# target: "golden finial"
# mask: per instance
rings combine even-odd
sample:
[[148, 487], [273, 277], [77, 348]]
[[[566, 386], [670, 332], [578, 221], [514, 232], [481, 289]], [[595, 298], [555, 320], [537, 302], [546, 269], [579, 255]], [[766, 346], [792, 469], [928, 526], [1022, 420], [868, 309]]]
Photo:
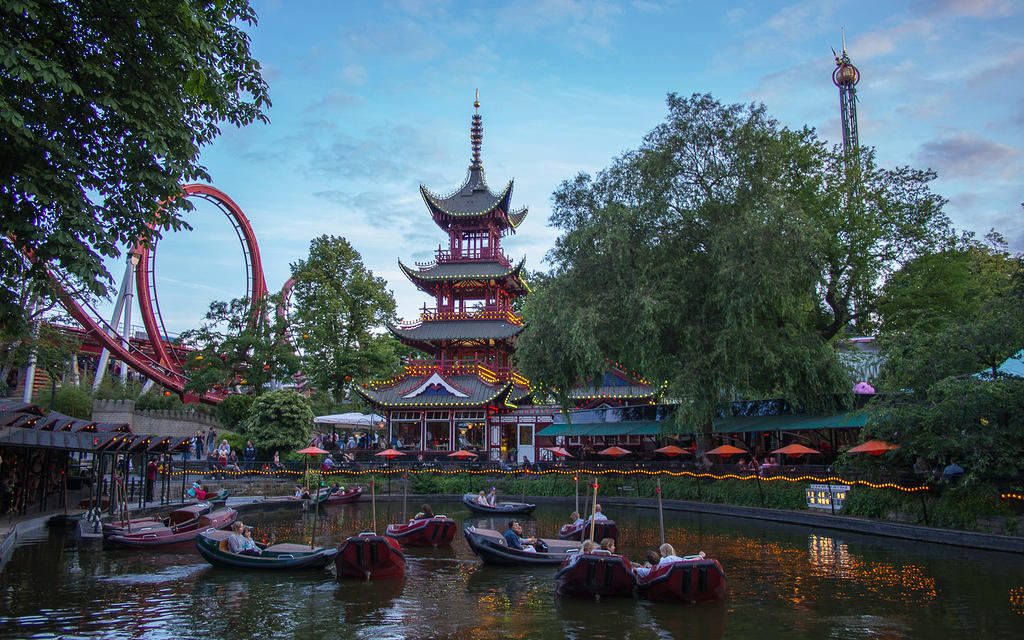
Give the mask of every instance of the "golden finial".
[[480, 90], [476, 89], [474, 105], [475, 109], [479, 109], [480, 105], [479, 98], [479, 91]]

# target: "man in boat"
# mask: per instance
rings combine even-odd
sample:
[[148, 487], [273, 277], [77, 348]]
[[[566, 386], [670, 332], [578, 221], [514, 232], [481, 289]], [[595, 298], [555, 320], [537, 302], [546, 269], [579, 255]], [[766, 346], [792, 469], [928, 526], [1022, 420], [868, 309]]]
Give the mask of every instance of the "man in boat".
[[523, 538], [522, 535], [523, 532], [521, 524], [518, 520], [510, 520], [508, 524], [508, 528], [504, 535], [504, 539], [510, 548], [531, 552], [537, 551], [534, 546], [536, 538]]
[[573, 511], [570, 516], [572, 526], [578, 526], [584, 524], [585, 520], [581, 518], [579, 512]]
[[486, 498], [488, 505], [493, 507], [497, 505], [496, 492], [496, 487], [492, 486]]
[[602, 509], [600, 504], [596, 504], [594, 508], [594, 512], [593, 516], [592, 516], [594, 520], [607, 520], [607, 517], [602, 513]]
[[658, 552], [650, 549], [646, 552], [643, 565], [634, 565], [634, 572], [637, 577], [640, 578], [646, 577], [650, 572], [654, 568], [659, 564], [661, 558]]

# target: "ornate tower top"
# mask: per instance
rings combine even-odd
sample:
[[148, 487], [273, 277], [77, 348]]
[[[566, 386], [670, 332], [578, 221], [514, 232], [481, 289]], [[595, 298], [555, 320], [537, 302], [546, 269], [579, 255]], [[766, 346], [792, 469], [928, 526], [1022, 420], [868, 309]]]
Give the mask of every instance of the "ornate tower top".
[[845, 45], [845, 32], [843, 38], [842, 55], [836, 54], [834, 47], [832, 51], [836, 62], [836, 67], [833, 71], [832, 78], [835, 85], [839, 88], [840, 96], [841, 116], [843, 131], [843, 144], [845, 153], [855, 155], [859, 144], [858, 126], [856, 108], [856, 86], [860, 79], [859, 71], [852, 63], [847, 53]]
[[482, 165], [480, 154], [482, 139], [482, 118], [478, 112], [480, 105], [479, 96], [479, 92], [477, 89], [474, 104], [475, 112], [472, 117], [471, 134], [472, 157], [470, 166], [470, 170], [482, 170]]

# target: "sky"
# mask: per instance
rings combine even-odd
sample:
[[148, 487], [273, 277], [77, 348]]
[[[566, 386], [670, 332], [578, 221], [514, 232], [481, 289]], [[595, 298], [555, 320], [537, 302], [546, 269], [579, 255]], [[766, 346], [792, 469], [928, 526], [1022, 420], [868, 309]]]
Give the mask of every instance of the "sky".
[[[1024, 18], [1024, 1], [1008, 0], [734, 2], [591, 0], [307, 2], [252, 0], [260, 21], [250, 32], [252, 53], [261, 63], [273, 103], [269, 123], [230, 128], [200, 156], [215, 185], [239, 204], [255, 230], [269, 290], [278, 291], [289, 276], [289, 265], [307, 257], [311, 239], [325, 234], [347, 237], [374, 273], [386, 279], [405, 321], [416, 321], [420, 308], [434, 302], [407, 282], [397, 264], [430, 261], [446, 237], [430, 218], [418, 185], [444, 195], [462, 185], [471, 156], [469, 132], [475, 90], [479, 90], [484, 131], [482, 157], [489, 186], [497, 191], [514, 178], [513, 208], [529, 207], [527, 219], [502, 245], [513, 261], [525, 257], [528, 270], [547, 270], [544, 258], [558, 233], [548, 225], [553, 191], [580, 172], [598, 173], [666, 118], [666, 94], [709, 93], [723, 102], [759, 102], [786, 127], [814, 126], [822, 140], [842, 143], [838, 90], [830, 79], [844, 31], [848, 54], [861, 73], [857, 108], [861, 144], [875, 147], [881, 165], [935, 169], [934, 190], [949, 200], [945, 210], [957, 228], [983, 235], [992, 227], [1004, 235], [1013, 251], [1024, 251]], [[166, 328], [173, 333], [198, 326], [209, 303], [245, 295], [243, 253], [229, 221], [212, 206], [201, 202], [187, 219], [196, 229], [167, 236], [158, 244], [155, 283]], [[124, 266], [109, 266], [119, 280]]]

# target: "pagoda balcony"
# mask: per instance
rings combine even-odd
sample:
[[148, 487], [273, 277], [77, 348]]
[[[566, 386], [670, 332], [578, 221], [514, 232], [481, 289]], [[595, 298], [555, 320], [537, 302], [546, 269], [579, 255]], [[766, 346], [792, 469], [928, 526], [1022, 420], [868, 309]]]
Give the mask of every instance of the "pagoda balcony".
[[502, 307], [461, 312], [453, 310], [423, 307], [418, 321], [398, 324], [399, 328], [408, 329], [418, 327], [424, 322], [451, 321], [478, 321], [482, 320], [493, 321], [504, 321], [516, 325], [523, 325], [525, 321], [509, 308]]
[[450, 262], [487, 261], [496, 261], [507, 269], [511, 268], [511, 262], [499, 247], [493, 247], [453, 249], [446, 249], [439, 247], [436, 253], [435, 261], [427, 263], [415, 262], [416, 266], [422, 269], [427, 269], [437, 265]]
[[[501, 367], [475, 359], [416, 359], [408, 362], [405, 366], [405, 375], [420, 377], [426, 377], [434, 373], [438, 373], [444, 376], [477, 376], [489, 384], [505, 383], [510, 381], [520, 386], [528, 386], [529, 381], [515, 369], [511, 367]], [[374, 384], [383, 386], [397, 382], [397, 379]]]

